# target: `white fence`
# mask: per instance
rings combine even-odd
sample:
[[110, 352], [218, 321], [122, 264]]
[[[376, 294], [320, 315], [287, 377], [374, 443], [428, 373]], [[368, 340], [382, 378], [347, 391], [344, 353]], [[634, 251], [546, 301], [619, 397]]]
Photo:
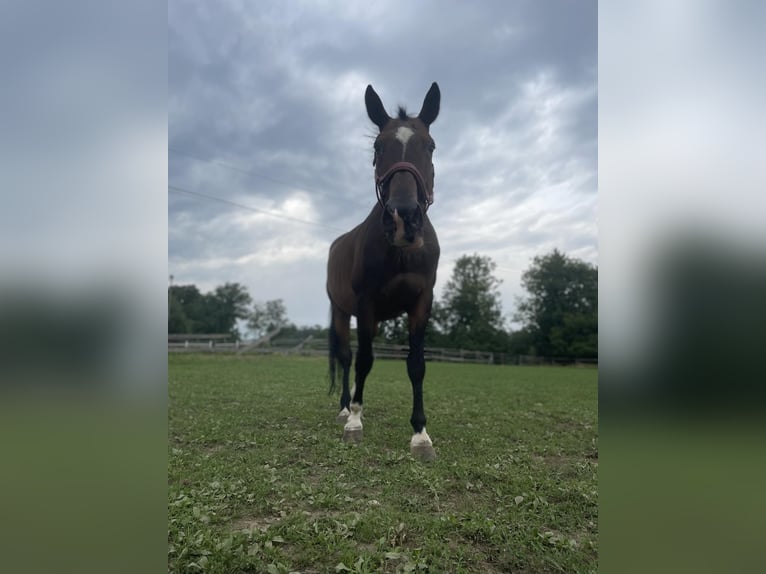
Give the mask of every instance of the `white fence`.
[[[328, 356], [328, 341], [311, 337], [298, 339], [273, 339], [279, 332], [275, 331], [256, 341], [243, 342], [235, 341], [230, 335], [210, 334], [168, 335], [168, 352], [208, 352], [274, 354], [312, 356]], [[555, 365], [598, 366], [598, 358], [542, 357], [457, 349], [425, 347], [425, 361], [434, 361], [460, 363], [531, 365]], [[405, 359], [409, 351], [408, 346], [385, 344], [373, 344], [374, 357], [381, 359]], [[352, 342], [352, 350], [356, 353], [356, 345]]]

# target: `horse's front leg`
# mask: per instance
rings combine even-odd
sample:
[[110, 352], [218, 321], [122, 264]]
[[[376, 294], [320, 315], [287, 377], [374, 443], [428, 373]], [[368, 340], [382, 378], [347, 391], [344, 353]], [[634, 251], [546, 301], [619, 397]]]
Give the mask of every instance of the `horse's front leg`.
[[336, 422], [343, 423], [347, 421], [350, 411], [349, 373], [352, 361], [352, 355], [350, 347], [350, 316], [333, 305], [331, 305], [331, 321], [329, 335], [329, 355], [331, 383], [334, 387], [336, 372], [336, 361], [341, 364], [342, 372], [342, 389], [340, 401], [340, 411], [336, 418]]
[[367, 315], [361, 313], [357, 318], [358, 347], [355, 365], [355, 383], [351, 390], [350, 414], [344, 428], [343, 440], [349, 442], [359, 442], [362, 438], [362, 420], [363, 394], [365, 381], [372, 367], [373, 359], [372, 343], [374, 330], [374, 321], [371, 314]]
[[414, 433], [411, 440], [411, 454], [416, 458], [423, 461], [429, 461], [435, 459], [436, 455], [431, 439], [426, 431], [426, 418], [423, 403], [423, 384], [425, 373], [424, 344], [425, 329], [427, 320], [427, 313], [421, 307], [421, 312], [409, 313], [409, 343], [410, 347], [407, 359], [407, 367], [408, 375], [411, 381], [413, 393], [413, 406], [412, 415], [410, 420]]

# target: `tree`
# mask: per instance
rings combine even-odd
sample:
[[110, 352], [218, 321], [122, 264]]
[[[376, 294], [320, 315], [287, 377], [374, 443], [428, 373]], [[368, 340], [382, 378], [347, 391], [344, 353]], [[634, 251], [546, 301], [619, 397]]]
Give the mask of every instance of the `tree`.
[[514, 318], [523, 323], [533, 350], [536, 354], [546, 356], [587, 357], [597, 357], [598, 309], [598, 268], [580, 260], [571, 258], [555, 249], [551, 253], [535, 257], [530, 267], [522, 276], [522, 285], [529, 295], [518, 301], [518, 310]]
[[248, 317], [251, 298], [244, 286], [238, 283], [227, 283], [216, 288], [213, 292], [202, 294], [195, 285], [181, 285], [169, 287], [169, 304], [168, 333], [228, 333], [238, 339], [240, 335], [236, 325], [238, 319], [244, 319]]
[[238, 319], [246, 319], [250, 316], [249, 305], [253, 302], [245, 286], [238, 283], [225, 283], [224, 285], [216, 287], [213, 293], [204, 295], [205, 319], [206, 329], [212, 333], [230, 333], [237, 339], [241, 338], [236, 324]]
[[513, 355], [529, 355], [534, 354], [534, 334], [527, 328], [523, 328], [512, 332], [508, 334], [508, 343], [507, 352]]
[[171, 294], [170, 293], [168, 305], [168, 334], [184, 334], [190, 332], [190, 322], [186, 314], [182, 305], [176, 297]]
[[193, 285], [177, 285], [169, 287], [169, 321], [168, 325], [169, 333], [199, 333], [202, 325], [202, 318], [204, 314], [203, 305], [204, 298], [197, 287]]
[[382, 339], [387, 343], [405, 345], [409, 343], [409, 332], [407, 315], [403, 314], [398, 317], [380, 323], [379, 328], [379, 332]]
[[253, 310], [248, 319], [248, 328], [253, 332], [256, 337], [260, 337], [279, 328], [284, 327], [288, 325], [287, 314], [286, 308], [282, 299], [268, 301], [264, 304], [257, 303], [253, 306]]
[[456, 261], [452, 276], [446, 285], [441, 302], [434, 306], [433, 316], [438, 328], [445, 334], [450, 344], [458, 347], [470, 349], [504, 350], [507, 343], [507, 336], [505, 332], [499, 293], [497, 289], [501, 281], [492, 275], [496, 265], [491, 258], [476, 254], [460, 256]]
[[298, 326], [292, 323], [288, 323], [282, 327], [279, 334], [279, 338], [296, 339], [304, 339], [310, 336], [319, 340], [327, 340], [328, 332], [328, 327], [320, 325], [306, 326]]

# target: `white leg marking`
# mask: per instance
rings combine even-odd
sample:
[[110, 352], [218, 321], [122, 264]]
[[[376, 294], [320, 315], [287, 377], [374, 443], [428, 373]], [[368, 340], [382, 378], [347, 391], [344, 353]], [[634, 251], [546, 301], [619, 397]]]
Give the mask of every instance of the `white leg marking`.
[[345, 430], [357, 430], [362, 429], [361, 414], [362, 416], [362, 406], [357, 403], [351, 403], [350, 407], [351, 411], [349, 415], [348, 420], [344, 427]]
[[423, 427], [422, 432], [413, 434], [411, 441], [411, 447], [422, 445], [432, 445], [432, 442], [427, 432], [425, 427]]
[[348, 417], [349, 415], [349, 411], [348, 409], [344, 407], [340, 412], [338, 416], [343, 416]]
[[407, 144], [410, 138], [414, 135], [414, 131], [410, 128], [405, 126], [400, 126], [397, 130], [395, 136], [397, 140], [398, 140], [403, 144], [402, 161], [404, 161], [406, 150]]

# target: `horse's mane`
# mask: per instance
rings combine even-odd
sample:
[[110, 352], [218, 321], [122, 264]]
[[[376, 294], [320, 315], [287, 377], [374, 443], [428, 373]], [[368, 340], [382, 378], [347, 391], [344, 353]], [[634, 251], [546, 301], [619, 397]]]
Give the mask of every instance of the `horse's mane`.
[[398, 105], [398, 119], [402, 120], [406, 120], [410, 118], [409, 117], [406, 108], [400, 105], [399, 107]]

